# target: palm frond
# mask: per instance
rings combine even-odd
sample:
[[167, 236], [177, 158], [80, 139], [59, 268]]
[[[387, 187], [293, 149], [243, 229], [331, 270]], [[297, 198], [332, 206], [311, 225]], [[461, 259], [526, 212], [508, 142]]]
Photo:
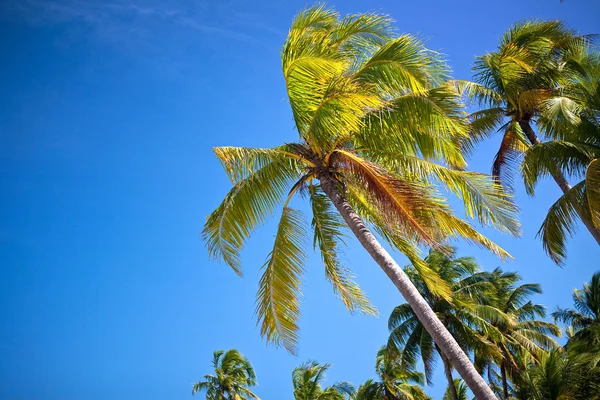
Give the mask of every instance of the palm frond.
[[378, 314], [377, 310], [370, 302], [367, 297], [353, 280], [353, 274], [340, 263], [338, 246], [343, 240], [344, 235], [343, 230], [346, 226], [338, 213], [333, 210], [332, 205], [328, 197], [313, 187], [310, 197], [311, 206], [313, 215], [312, 226], [314, 233], [314, 247], [319, 248], [325, 267], [325, 273], [327, 280], [331, 282], [334, 291], [340, 298], [351, 313], [358, 312], [374, 315]]
[[300, 315], [299, 305], [300, 285], [300, 277], [304, 270], [305, 255], [304, 250], [306, 235], [303, 216], [300, 211], [285, 207], [283, 211], [275, 239], [274, 247], [265, 264], [263, 274], [260, 280], [259, 287], [256, 312], [261, 326], [261, 334], [269, 342], [282, 345], [289, 351], [295, 354], [298, 338], [298, 330], [297, 321]]

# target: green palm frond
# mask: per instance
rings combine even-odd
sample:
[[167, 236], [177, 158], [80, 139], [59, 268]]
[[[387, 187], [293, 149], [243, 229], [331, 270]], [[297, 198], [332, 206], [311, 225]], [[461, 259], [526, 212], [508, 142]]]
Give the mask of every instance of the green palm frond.
[[319, 248], [325, 267], [325, 275], [332, 285], [334, 290], [339, 296], [349, 311], [353, 313], [357, 311], [367, 314], [378, 315], [377, 309], [369, 301], [367, 297], [353, 280], [353, 274], [339, 262], [339, 255], [338, 244], [343, 242], [345, 223], [339, 214], [333, 210], [331, 202], [322, 192], [313, 187], [310, 195], [310, 199], [313, 216], [312, 225], [314, 232], [314, 247]]
[[587, 202], [589, 207], [592, 223], [600, 230], [600, 158], [597, 158], [590, 163], [587, 169], [585, 178], [586, 182], [586, 186]]
[[202, 234], [211, 257], [226, 262], [238, 275], [242, 274], [239, 254], [246, 240], [256, 228], [265, 222], [275, 210], [276, 206], [281, 202], [287, 187], [299, 174], [298, 164], [292, 158], [278, 162], [272, 162], [235, 184], [219, 207], [208, 217]]
[[264, 266], [264, 270], [259, 285], [259, 290], [257, 296], [257, 313], [261, 327], [261, 333], [267, 341], [277, 344], [281, 343], [288, 351], [295, 353], [298, 339], [298, 330], [297, 321], [300, 315], [299, 305], [300, 285], [300, 275], [304, 272], [306, 236], [304, 217], [300, 211], [285, 207], [283, 211], [277, 232], [273, 249]]
[[580, 176], [585, 173], [591, 160], [596, 157], [600, 157], [600, 149], [584, 143], [579, 143], [567, 141], [560, 141], [556, 140], [537, 144], [529, 148], [523, 159], [522, 166], [522, 172], [526, 189], [529, 194], [533, 194], [536, 185], [540, 177], [551, 176], [557, 168], [572, 176]]
[[562, 196], [550, 207], [539, 231], [538, 235], [542, 240], [544, 248], [553, 261], [559, 264], [564, 262], [566, 255], [566, 241], [568, 237], [572, 237], [576, 231], [576, 223], [578, 212], [585, 212], [588, 208], [586, 194], [586, 181], [581, 181]]

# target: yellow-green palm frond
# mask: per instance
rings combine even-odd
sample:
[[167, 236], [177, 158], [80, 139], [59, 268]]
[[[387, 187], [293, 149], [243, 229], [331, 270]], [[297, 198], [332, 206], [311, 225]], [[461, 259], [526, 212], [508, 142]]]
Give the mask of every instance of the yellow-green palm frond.
[[448, 168], [439, 164], [411, 155], [407, 155], [386, 151], [368, 151], [364, 151], [374, 161], [392, 171], [402, 174], [412, 174], [421, 182], [435, 183], [441, 187], [451, 192], [463, 201], [467, 218], [477, 219], [483, 225], [491, 225], [500, 231], [504, 231], [516, 236], [520, 235], [520, 225], [516, 216], [518, 210], [516, 205], [512, 200], [512, 195], [509, 193], [490, 176], [474, 172], [464, 171]]
[[353, 78], [341, 76], [329, 80], [327, 87], [320, 103], [316, 108], [308, 107], [307, 112], [313, 113], [305, 134], [308, 142], [313, 143], [324, 153], [330, 152], [335, 144], [360, 131], [364, 124], [363, 119], [366, 114], [372, 110], [381, 108], [384, 104], [380, 97]]
[[341, 47], [341, 51], [349, 57], [356, 58], [360, 58], [369, 54], [369, 50], [373, 50], [383, 45], [394, 36], [393, 20], [389, 16], [373, 13], [349, 14], [339, 21], [339, 23], [332, 32], [332, 43], [337, 46]]
[[264, 270], [259, 285], [256, 310], [261, 328], [261, 334], [268, 342], [284, 346], [289, 351], [295, 354], [298, 340], [298, 328], [297, 324], [300, 314], [299, 304], [300, 288], [300, 277], [304, 271], [304, 265], [306, 258], [304, 251], [306, 244], [306, 230], [304, 218], [300, 211], [286, 207], [283, 211], [276, 234], [274, 246], [264, 266]]
[[540, 177], [551, 176], [553, 172], [559, 170], [571, 176], [582, 176], [593, 158], [600, 157], [600, 148], [584, 143], [557, 140], [539, 143], [529, 148], [524, 157], [521, 167], [525, 185], [527, 191], [530, 195], [534, 195], [534, 189]]
[[351, 313], [358, 312], [366, 314], [377, 315], [377, 310], [370, 302], [360, 287], [354, 282], [352, 272], [342, 265], [339, 259], [339, 244], [343, 243], [345, 223], [339, 214], [333, 209], [329, 198], [315, 187], [311, 187], [310, 202], [313, 215], [312, 226], [314, 233], [314, 248], [319, 248], [325, 267], [325, 276], [331, 283], [335, 292]]
[[589, 165], [586, 172], [586, 186], [587, 200], [590, 212], [592, 223], [600, 230], [600, 158], [599, 158], [592, 161]]
[[526, 136], [517, 121], [511, 121], [504, 126], [504, 134], [498, 151], [494, 158], [492, 168], [492, 175], [509, 188], [513, 188], [515, 176], [522, 159], [523, 153], [526, 152], [529, 146]]
[[408, 92], [418, 92], [434, 85], [439, 85], [449, 77], [449, 69], [441, 55], [426, 48], [419, 39], [411, 35], [401, 35], [400, 37], [390, 40], [372, 54], [370, 58], [364, 60], [364, 64], [356, 71], [356, 78], [377, 85], [383, 92], [391, 94], [402, 94]]
[[464, 80], [453, 80], [448, 82], [455, 87], [461, 97], [466, 98], [471, 103], [489, 107], [499, 107], [504, 103], [504, 99], [502, 95], [492, 88], [486, 86], [478, 83]]
[[447, 211], [443, 212], [438, 212], [436, 215], [436, 220], [440, 231], [445, 233], [446, 237], [450, 238], [461, 239], [486, 249], [504, 260], [508, 259], [513, 257], [508, 252], [480, 233], [469, 223], [457, 217], [450, 212]]
[[[257, 227], [265, 222], [281, 201], [289, 185], [299, 176], [300, 172], [297, 162], [293, 159], [286, 159], [267, 164], [262, 168], [236, 183], [216, 210], [207, 218], [202, 234], [210, 256], [215, 259], [223, 261], [233, 269], [238, 275], [242, 275], [241, 265], [239, 254], [246, 240]], [[245, 169], [230, 172], [232, 176], [237, 178]]]
[[365, 193], [359, 190], [350, 190], [347, 193], [350, 202], [361, 218], [367, 222], [375, 232], [393, 248], [405, 255], [418, 273], [421, 279], [426, 282], [431, 291], [441, 298], [450, 300], [451, 296], [450, 288], [428, 264], [422, 259], [419, 248], [400, 230], [396, 226], [386, 223], [383, 216], [373, 202], [369, 200]]
[[448, 85], [443, 85], [416, 93], [409, 93], [389, 99], [386, 108], [366, 116], [364, 129], [352, 140], [356, 148], [366, 148], [372, 150], [386, 150], [404, 154], [420, 155], [426, 158], [439, 160], [462, 169], [466, 164], [461, 148], [461, 142], [468, 138], [468, 126], [458, 93]]
[[434, 223], [430, 216], [440, 207], [436, 201], [430, 197], [431, 193], [423, 186], [416, 183], [400, 179], [391, 175], [382, 167], [351, 152], [339, 150], [335, 154], [335, 161], [340, 165], [340, 169], [345, 176], [347, 181], [354, 181], [373, 202], [390, 226], [396, 226], [406, 234], [418, 242], [436, 246], [438, 245], [434, 237], [433, 227]]
[[544, 249], [555, 263], [562, 264], [566, 257], [566, 241], [568, 237], [572, 237], [576, 231], [576, 223], [579, 213], [586, 217], [589, 216], [589, 208], [586, 195], [586, 184], [585, 179], [574, 186], [562, 196], [550, 207], [537, 236], [541, 237]]

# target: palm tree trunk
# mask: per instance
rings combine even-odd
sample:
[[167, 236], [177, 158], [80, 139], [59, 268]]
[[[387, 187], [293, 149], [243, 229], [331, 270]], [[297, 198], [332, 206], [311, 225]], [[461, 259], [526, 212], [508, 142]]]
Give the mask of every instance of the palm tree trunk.
[[440, 355], [442, 359], [444, 366], [444, 370], [451, 394], [452, 394], [453, 400], [459, 400], [458, 394], [454, 382], [452, 374], [452, 366], [443, 353], [440, 348], [436, 344], [436, 349]]
[[[521, 128], [526, 135], [532, 145], [542, 143], [531, 127], [529, 118], [525, 118], [518, 121]], [[585, 214], [579, 210], [577, 210], [578, 215], [588, 230], [600, 246], [600, 230], [596, 228]], [[552, 173], [553, 178], [564, 194], [572, 188], [561, 171], [557, 167]]]
[[504, 400], [507, 400], [509, 396], [508, 391], [508, 387], [507, 380], [506, 371], [504, 363], [502, 363], [500, 368], [501, 370], [501, 376], [503, 388], [503, 392]]
[[322, 189], [331, 200], [361, 244], [373, 258], [394, 284], [411, 307], [426, 330], [467, 384], [478, 400], [497, 400], [490, 388], [476, 370], [466, 355], [451, 334], [440, 321], [405, 273], [365, 225], [362, 220], [342, 194], [338, 188], [337, 182], [329, 174], [325, 173], [319, 176]]

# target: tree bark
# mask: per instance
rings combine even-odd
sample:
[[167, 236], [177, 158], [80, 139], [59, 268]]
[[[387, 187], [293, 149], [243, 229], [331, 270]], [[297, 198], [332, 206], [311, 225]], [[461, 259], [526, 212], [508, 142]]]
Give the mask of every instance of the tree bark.
[[501, 370], [501, 376], [503, 388], [503, 392], [504, 400], [507, 400], [509, 397], [507, 379], [505, 366], [503, 361], [500, 368]]
[[322, 189], [331, 200], [361, 244], [373, 258], [394, 284], [411, 307], [419, 320], [423, 325], [434, 341], [464, 380], [478, 400], [497, 400], [493, 392], [476, 370], [457, 342], [441, 322], [404, 272], [366, 226], [360, 217], [345, 198], [338, 188], [337, 182], [326, 173], [319, 176]]
[[445, 374], [453, 400], [459, 400], [458, 393], [454, 384], [452, 373], [452, 366], [443, 353], [440, 348], [436, 344], [436, 348], [442, 359], [444, 366], [444, 370]]
[[[532, 145], [542, 143], [533, 130], [531, 126], [528, 118], [519, 120], [519, 124], [521, 128], [526, 135]], [[600, 246], [600, 230], [596, 228], [586, 215], [584, 215], [580, 210], [576, 210], [581, 220], [595, 240]], [[572, 188], [561, 171], [557, 168], [551, 173], [555, 181], [564, 194]]]

